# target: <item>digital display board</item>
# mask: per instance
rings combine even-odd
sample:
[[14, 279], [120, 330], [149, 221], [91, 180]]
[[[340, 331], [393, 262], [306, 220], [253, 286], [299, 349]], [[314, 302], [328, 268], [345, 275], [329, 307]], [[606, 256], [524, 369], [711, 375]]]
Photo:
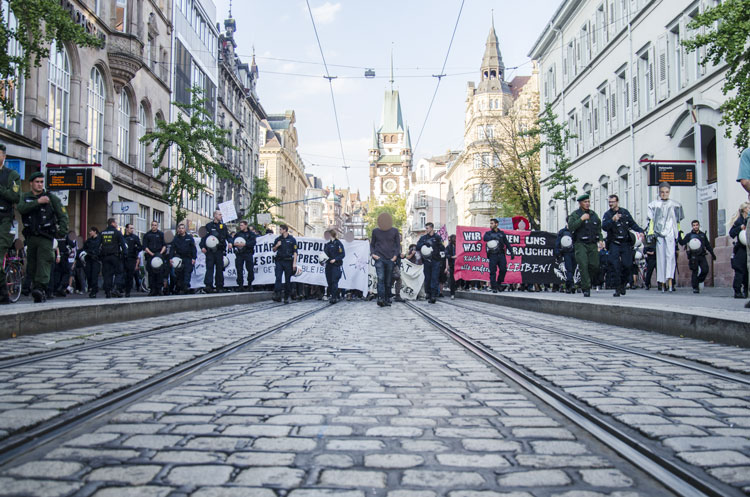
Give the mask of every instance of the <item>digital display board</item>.
[[47, 169], [47, 181], [46, 188], [51, 191], [56, 190], [86, 190], [91, 188], [91, 170], [84, 168], [66, 168]]
[[651, 163], [649, 166], [649, 186], [657, 186], [662, 182], [666, 182], [673, 186], [695, 186], [696, 182], [695, 175], [696, 169], [694, 164], [667, 164]]

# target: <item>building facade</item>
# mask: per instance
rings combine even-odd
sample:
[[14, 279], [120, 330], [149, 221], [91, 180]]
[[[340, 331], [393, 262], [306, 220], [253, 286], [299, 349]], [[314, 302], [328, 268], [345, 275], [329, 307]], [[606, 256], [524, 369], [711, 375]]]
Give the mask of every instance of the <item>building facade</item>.
[[[577, 179], [578, 191], [591, 193], [593, 207], [600, 215], [607, 210], [607, 195], [618, 194], [621, 205], [629, 209], [638, 223], [645, 224], [648, 203], [657, 197], [657, 186], [649, 186], [649, 164], [658, 163], [695, 166], [696, 186], [674, 186], [671, 197], [684, 205], [686, 219], [682, 229], [688, 231], [690, 219], [699, 219], [710, 239], [719, 249], [710, 275], [722, 284], [729, 284], [731, 245], [726, 236], [733, 215], [747, 195], [735, 183], [739, 153], [719, 125], [719, 105], [725, 100], [721, 90], [726, 66], [700, 65], [701, 53], [688, 53], [680, 43], [700, 32], [688, 28], [689, 21], [700, 12], [719, 3], [714, 0], [632, 0], [625, 2], [604, 2], [592, 0], [565, 0], [561, 5], [528, 54], [539, 63], [541, 97], [577, 137], [568, 142], [568, 154], [573, 162], [571, 172]], [[542, 186], [542, 228], [551, 231], [557, 230], [565, 224], [565, 205], [551, 198], [552, 193]], [[551, 159], [542, 153], [542, 185], [550, 173]], [[689, 275], [687, 268], [680, 268], [680, 275]]]
[[304, 170], [304, 164], [297, 150], [299, 142], [295, 125], [296, 119], [295, 112], [290, 110], [282, 114], [269, 114], [266, 120], [262, 121], [259, 176], [268, 179], [269, 193], [281, 200], [281, 204], [272, 209], [272, 214], [282, 222], [288, 225], [291, 233], [296, 236], [303, 236], [305, 232], [305, 198], [306, 190], [310, 185]]
[[401, 196], [406, 194], [410, 187], [410, 177], [412, 162], [411, 140], [408, 127], [403, 120], [399, 92], [392, 89], [385, 92], [382, 121], [381, 126], [377, 129], [373, 127], [372, 145], [369, 150], [370, 172], [370, 202], [374, 205], [382, 204], [392, 196]]
[[[32, 67], [31, 76], [14, 87], [17, 113], [15, 118], [0, 112], [0, 141], [7, 145], [8, 166], [16, 168], [24, 179], [43, 165], [81, 166], [92, 179], [87, 189], [60, 191], [70, 217], [70, 228], [85, 238], [89, 226], [103, 227], [113, 212], [113, 201], [137, 202], [137, 212], [119, 217], [122, 224], [132, 222], [139, 233], [145, 232], [151, 220], [164, 221], [168, 208], [161, 198], [165, 184], [155, 176], [158, 166], [151, 162], [151, 150], [140, 143], [139, 138], [152, 129], [158, 119], [167, 120], [169, 116], [172, 19], [172, 1], [119, 0], [115, 2], [69, 0], [67, 9], [75, 20], [86, 23], [88, 31], [104, 41], [103, 48], [86, 48], [54, 42], [50, 48], [50, 57], [38, 67]], [[2, 12], [10, 26], [16, 26], [15, 17], [9, 9], [7, 0], [2, 0]], [[20, 48], [14, 45], [7, 47], [8, 53], [18, 53]]]
[[416, 243], [420, 236], [426, 232], [426, 222], [432, 222], [436, 230], [440, 230], [445, 225], [447, 230], [446, 201], [448, 191], [448, 182], [446, 178], [446, 172], [459, 156], [460, 152], [449, 152], [443, 155], [429, 158], [423, 158], [419, 160], [412, 174], [411, 182], [412, 186], [406, 199], [407, 230], [404, 236], [404, 244]]

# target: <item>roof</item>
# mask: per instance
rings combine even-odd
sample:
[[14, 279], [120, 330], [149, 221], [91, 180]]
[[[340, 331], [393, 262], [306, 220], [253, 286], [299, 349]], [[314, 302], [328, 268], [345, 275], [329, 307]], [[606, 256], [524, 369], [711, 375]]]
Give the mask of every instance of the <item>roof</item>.
[[404, 131], [404, 127], [400, 102], [399, 92], [396, 90], [387, 90], [385, 94], [383, 110], [382, 123], [379, 132], [391, 133]]
[[518, 98], [524, 86], [528, 83], [532, 76], [516, 76], [510, 81], [509, 85], [513, 98], [516, 99]]
[[400, 164], [402, 163], [402, 159], [400, 155], [384, 155], [379, 158], [377, 162], [379, 164]]

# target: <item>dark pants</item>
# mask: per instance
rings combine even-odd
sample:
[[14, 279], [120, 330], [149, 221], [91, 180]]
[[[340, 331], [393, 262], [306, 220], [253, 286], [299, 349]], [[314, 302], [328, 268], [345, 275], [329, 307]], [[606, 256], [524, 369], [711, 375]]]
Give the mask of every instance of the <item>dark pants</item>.
[[[747, 265], [745, 262], [747, 258], [746, 250], [739, 249], [733, 256], [731, 261], [731, 265], [735, 272], [733, 282], [733, 286], [735, 293], [747, 293], [748, 289], [748, 270]], [[740, 234], [744, 236], [744, 233]]]
[[627, 243], [618, 244], [613, 242], [610, 245], [608, 253], [608, 264], [609, 266], [607, 274], [608, 278], [607, 285], [611, 288], [615, 288], [626, 285], [631, 279], [633, 260], [633, 248]]
[[503, 282], [507, 272], [507, 262], [504, 254], [501, 254], [489, 254], [490, 287], [494, 290]]
[[341, 266], [334, 264], [326, 264], [325, 271], [326, 279], [328, 287], [330, 297], [335, 300], [339, 300], [339, 294], [338, 283], [341, 277], [342, 272], [341, 270]]
[[572, 289], [574, 285], [574, 278], [576, 266], [575, 254], [573, 250], [568, 252], [563, 252], [562, 255], [566, 273], [566, 285], [567, 289]]
[[188, 257], [181, 257], [182, 263], [180, 267], [175, 270], [175, 288], [178, 292], [190, 290], [191, 285], [191, 279], [193, 268], [192, 259], [189, 255]]
[[163, 281], [164, 275], [163, 266], [155, 270], [151, 265], [151, 259], [154, 257], [146, 257], [146, 265], [149, 281], [149, 289], [151, 294], [157, 294], [162, 291]]
[[293, 272], [293, 260], [278, 260], [277, 258], [275, 266], [275, 280], [274, 291], [276, 294], [280, 294], [282, 287], [282, 275], [284, 278], [284, 282], [283, 286], [284, 294], [284, 298], [287, 299], [291, 297], [291, 279]]
[[138, 280], [137, 276], [137, 272], [135, 268], [137, 260], [134, 258], [126, 258], [124, 261], [124, 276], [123, 289], [126, 294], [130, 294], [135, 279], [136, 291], [138, 291], [140, 282]]
[[224, 285], [224, 263], [223, 259], [224, 255], [223, 252], [207, 250], [205, 255], [206, 265], [206, 273], [204, 279], [204, 285], [208, 288], [212, 288], [214, 285], [214, 281], [217, 289], [222, 289]]
[[95, 294], [98, 292], [99, 286], [98, 282], [99, 278], [99, 274], [101, 269], [101, 263], [99, 260], [93, 261], [90, 255], [87, 259], [85, 266], [85, 271], [87, 283], [89, 294]]
[[53, 278], [51, 278], [49, 289], [54, 292], [59, 292], [63, 291], [67, 288], [71, 271], [71, 264], [65, 256], [64, 260], [62, 257], [60, 262], [56, 264], [53, 273]]
[[55, 262], [54, 253], [52, 247], [53, 243], [51, 239], [43, 236], [37, 236], [33, 235], [26, 239], [27, 247], [27, 272], [31, 279], [31, 288], [45, 291], [49, 283], [51, 268]]
[[122, 286], [122, 261], [118, 255], [107, 255], [102, 258], [102, 266], [103, 288], [106, 293], [112, 292], [113, 286]]
[[377, 293], [379, 301], [391, 301], [391, 291], [394, 262], [392, 260], [381, 258], [375, 261], [375, 265], [377, 278]]
[[705, 255], [699, 255], [691, 258], [690, 265], [692, 272], [691, 282], [694, 289], [698, 289], [700, 283], [702, 283], [706, 280], [709, 270], [709, 266]]
[[425, 259], [423, 263], [423, 269], [425, 277], [424, 285], [426, 294], [428, 299], [434, 299], [438, 297], [439, 293], [439, 284], [440, 262], [429, 259]]
[[654, 254], [653, 256], [646, 256], [646, 267], [645, 284], [648, 288], [651, 286], [651, 281], [652, 275], [656, 268], [657, 258]]
[[454, 266], [455, 262], [449, 262], [448, 267], [449, 274], [448, 275], [448, 279], [450, 291], [450, 295], [454, 297], [456, 289], [456, 284]]
[[598, 248], [596, 243], [587, 243], [577, 242], [575, 245], [575, 256], [577, 265], [578, 265], [581, 278], [581, 290], [588, 291], [591, 287], [591, 281], [598, 279], [600, 265]]
[[248, 272], [247, 283], [248, 288], [251, 286], [254, 279], [253, 260], [253, 254], [249, 252], [241, 252], [236, 254], [235, 265], [237, 276], [237, 283], [239, 287], [243, 286], [244, 277], [243, 275], [245, 268]]

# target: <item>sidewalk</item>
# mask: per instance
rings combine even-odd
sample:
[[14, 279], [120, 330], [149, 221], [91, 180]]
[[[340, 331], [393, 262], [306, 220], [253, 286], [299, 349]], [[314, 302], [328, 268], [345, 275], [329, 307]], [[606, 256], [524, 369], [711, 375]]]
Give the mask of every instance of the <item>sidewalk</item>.
[[458, 297], [528, 310], [582, 319], [630, 328], [642, 329], [677, 336], [683, 336], [750, 348], [750, 309], [744, 309], [745, 299], [734, 299], [732, 288], [706, 288], [699, 294], [692, 294], [692, 287], [665, 293], [652, 289], [648, 291], [644, 289], [628, 290], [627, 295], [615, 298], [612, 290], [592, 290], [590, 298], [585, 298], [581, 293], [571, 294], [552, 292], [504, 292], [496, 294], [482, 291], [457, 292]]

